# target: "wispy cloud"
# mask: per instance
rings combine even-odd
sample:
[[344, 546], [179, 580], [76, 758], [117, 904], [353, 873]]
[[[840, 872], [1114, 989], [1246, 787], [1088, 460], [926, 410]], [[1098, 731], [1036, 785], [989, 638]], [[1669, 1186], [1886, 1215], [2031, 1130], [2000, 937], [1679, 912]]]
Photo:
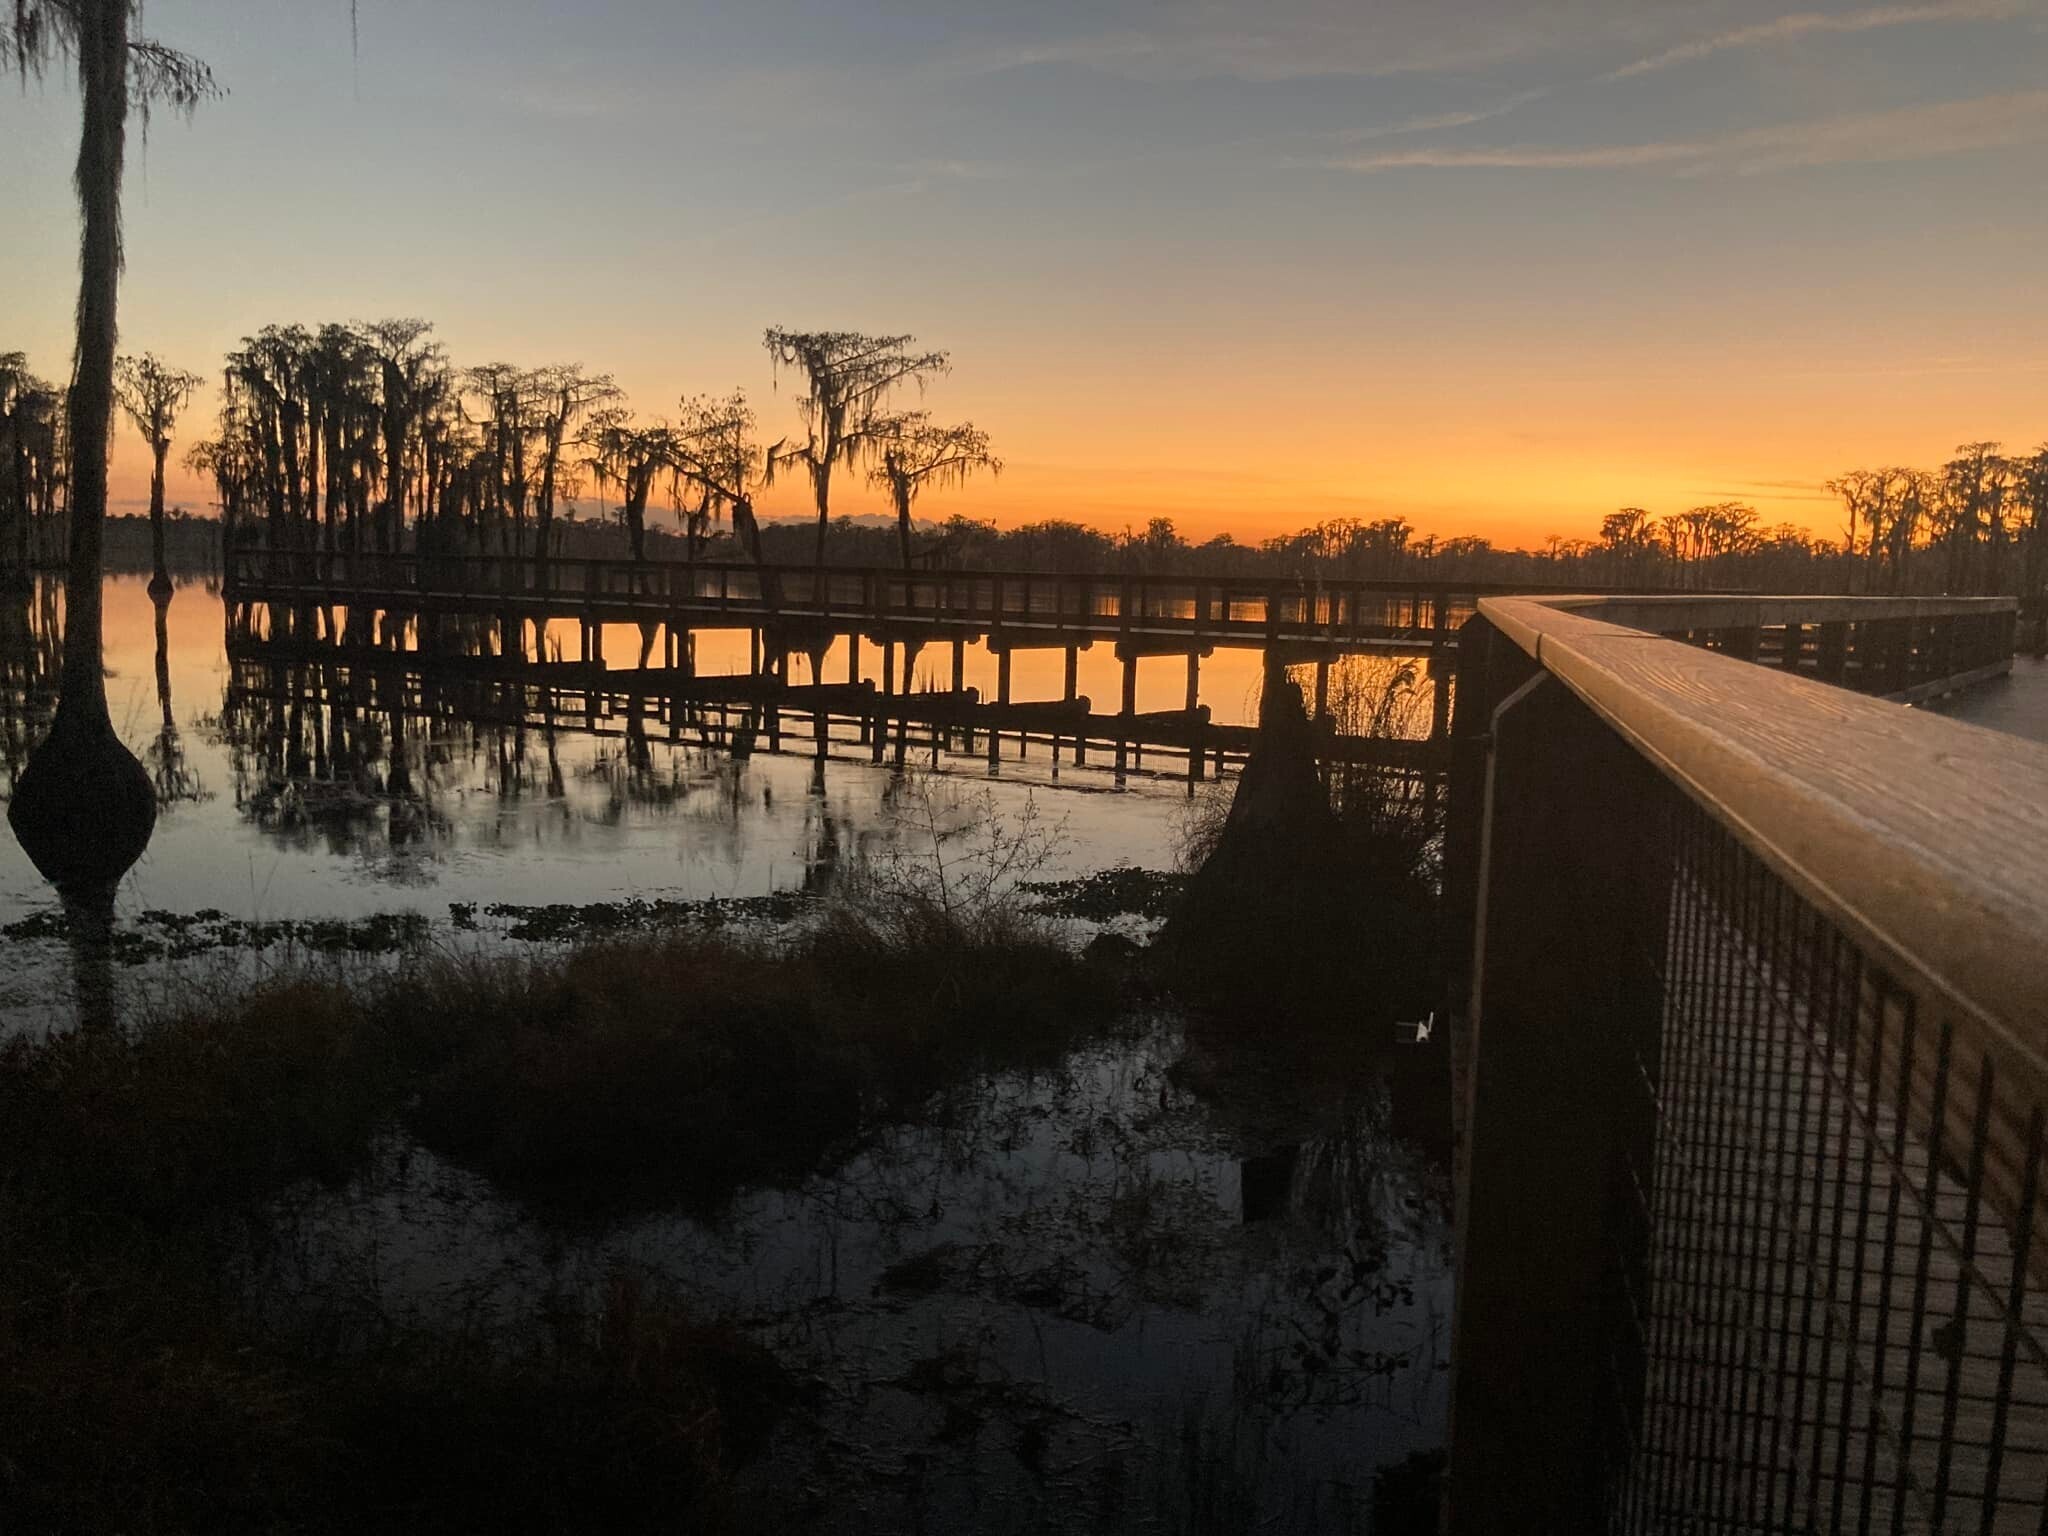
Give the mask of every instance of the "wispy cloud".
[[1471, 126], [1503, 117], [1548, 94], [1548, 89], [1529, 89], [1505, 98], [1488, 107], [1418, 115], [1387, 123], [1351, 130], [1332, 136], [1336, 142], [1359, 143], [1426, 132], [1444, 132]]
[[1684, 174], [1727, 173], [1749, 174], [1808, 166], [1919, 160], [2048, 140], [2048, 90], [1956, 100], [1915, 107], [1766, 126], [1708, 138], [1583, 146], [1423, 147], [1335, 157], [1321, 162], [1331, 168], [1362, 172], [1402, 168], [1621, 169], [1670, 167]]
[[1889, 5], [1844, 12], [1799, 12], [1683, 43], [1636, 60], [1600, 77], [1603, 81], [1615, 81], [1655, 72], [1730, 51], [1749, 49], [1821, 35], [1857, 33], [1897, 27], [1972, 20], [2003, 20], [2018, 16], [2027, 8], [2023, 0], [1949, 0], [1945, 3]]

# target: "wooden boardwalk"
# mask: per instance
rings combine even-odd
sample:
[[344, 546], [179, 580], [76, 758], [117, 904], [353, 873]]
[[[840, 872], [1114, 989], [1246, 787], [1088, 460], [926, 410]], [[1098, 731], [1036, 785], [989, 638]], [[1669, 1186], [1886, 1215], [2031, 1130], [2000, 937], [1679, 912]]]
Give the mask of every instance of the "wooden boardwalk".
[[867, 568], [827, 568], [490, 556], [344, 555], [316, 552], [237, 550], [228, 557], [225, 586], [229, 602], [360, 607], [407, 613], [470, 613], [540, 622], [562, 617], [592, 623], [651, 623], [688, 629], [759, 628], [777, 631], [794, 650], [818, 634], [855, 632], [908, 641], [983, 640], [995, 649], [1113, 644], [1133, 654], [1179, 654], [1221, 645], [1288, 646], [1297, 659], [1378, 651], [1424, 654], [1455, 645], [1455, 630], [1494, 586], [1444, 583], [1008, 572], [912, 572]]

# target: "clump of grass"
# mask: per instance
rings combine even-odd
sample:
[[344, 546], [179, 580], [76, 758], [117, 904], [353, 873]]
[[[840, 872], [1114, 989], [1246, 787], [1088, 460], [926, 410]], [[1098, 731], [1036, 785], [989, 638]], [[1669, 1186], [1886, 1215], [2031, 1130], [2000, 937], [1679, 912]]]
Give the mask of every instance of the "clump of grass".
[[[33, 1344], [0, 1350], [0, 1514], [18, 1531], [287, 1529], [313, 1532], [523, 1530], [728, 1530], [725, 1490], [730, 1471], [750, 1457], [801, 1392], [770, 1354], [730, 1327], [697, 1319], [682, 1303], [629, 1273], [614, 1274], [594, 1308], [554, 1307], [548, 1325], [516, 1340], [500, 1334], [395, 1332], [362, 1348], [340, 1349], [317, 1337], [263, 1330], [210, 1300], [205, 1279], [192, 1269], [154, 1275], [159, 1312], [180, 1326], [148, 1345], [118, 1330], [38, 1335]], [[131, 1293], [145, 1277], [116, 1272], [84, 1303], [91, 1322], [103, 1324], [106, 1298]]]
[[393, 1531], [723, 1529], [731, 1523], [724, 1496], [729, 1470], [754, 1456], [778, 1418], [801, 1399], [801, 1389], [768, 1352], [729, 1326], [702, 1322], [685, 1304], [630, 1270], [612, 1274], [594, 1310], [558, 1309], [544, 1342], [511, 1354], [480, 1348], [476, 1340], [407, 1335], [332, 1376], [322, 1419], [340, 1449], [332, 1467], [355, 1489], [373, 1524]]
[[411, 1125], [424, 1142], [541, 1204], [603, 1208], [673, 1198], [712, 1201], [742, 1182], [794, 1178], [810, 1170], [826, 1147], [857, 1128], [860, 1104], [858, 1067], [830, 1029], [801, 965], [745, 938], [672, 932], [654, 940], [591, 947], [555, 961], [447, 969], [406, 998], [405, 1014], [440, 1044], [443, 1062], [426, 1075]]
[[804, 930], [777, 940], [726, 931], [683, 930], [521, 962], [451, 967], [411, 979], [389, 1006], [425, 1065], [410, 1125], [423, 1142], [544, 1209], [608, 1210], [669, 1200], [714, 1204], [738, 1185], [799, 1179], [865, 1124], [892, 1117], [964, 1072], [1050, 1060], [1115, 1012], [1114, 984], [1032, 927], [954, 923], [937, 914], [832, 903]]
[[307, 979], [269, 985], [226, 1007], [194, 1005], [130, 1034], [88, 1029], [0, 1046], [0, 1154], [9, 1170], [7, 1186], [45, 1208], [177, 1222], [196, 1210], [261, 1201], [295, 1178], [338, 1180], [354, 1169], [377, 1123], [389, 1114], [403, 1081], [401, 1063], [385, 1024], [341, 985]]

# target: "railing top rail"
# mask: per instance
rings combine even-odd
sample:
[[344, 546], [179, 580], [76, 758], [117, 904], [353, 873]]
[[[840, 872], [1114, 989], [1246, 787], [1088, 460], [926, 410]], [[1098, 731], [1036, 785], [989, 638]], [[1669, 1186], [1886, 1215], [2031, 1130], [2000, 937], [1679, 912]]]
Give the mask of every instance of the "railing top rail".
[[[1587, 593], [1584, 584], [1549, 584], [1515, 581], [1477, 581], [1440, 575], [1421, 578], [1356, 578], [1284, 574], [1236, 575], [1171, 572], [1152, 573], [1031, 571], [1011, 568], [912, 570], [886, 566], [828, 565], [821, 569], [830, 577], [922, 582], [975, 581], [1093, 584], [1108, 594], [1125, 582], [1141, 585], [1200, 585], [1262, 595], [1274, 589], [1371, 592], [1468, 597], [1479, 595], [1562, 595]], [[635, 562], [628, 557], [550, 556], [543, 563], [555, 570], [601, 569], [742, 574], [752, 576], [770, 574], [807, 579], [822, 568], [809, 562], [756, 564], [750, 561], [653, 559]], [[314, 558], [330, 559], [344, 567], [354, 558], [368, 567], [380, 562], [428, 561], [489, 566], [534, 566], [542, 563], [538, 557], [483, 553], [422, 553], [411, 550], [390, 553], [306, 551], [241, 547], [230, 551], [230, 563], [276, 561], [288, 565]], [[1631, 588], [1593, 589], [1597, 593]]]
[[[1479, 611], [1842, 928], [1930, 1002], [1944, 1002], [1991, 1031], [2039, 1084], [2048, 1078], [2048, 747], [1665, 639], [1632, 626], [1647, 614], [1643, 599], [1487, 598]], [[1744, 609], [1810, 621], [1899, 616], [1901, 602], [1920, 615], [2011, 611], [2011, 599], [1855, 599], [1723, 598], [1719, 626]]]
[[1605, 622], [1639, 629], [1668, 632], [1694, 628], [1762, 627], [1789, 623], [1814, 624], [1948, 616], [1960, 613], [2017, 612], [2018, 600], [2012, 596], [1968, 597], [1914, 595], [1874, 596], [1669, 593], [1588, 593], [1581, 591], [1566, 595], [1537, 594], [1562, 611], [1590, 614]]

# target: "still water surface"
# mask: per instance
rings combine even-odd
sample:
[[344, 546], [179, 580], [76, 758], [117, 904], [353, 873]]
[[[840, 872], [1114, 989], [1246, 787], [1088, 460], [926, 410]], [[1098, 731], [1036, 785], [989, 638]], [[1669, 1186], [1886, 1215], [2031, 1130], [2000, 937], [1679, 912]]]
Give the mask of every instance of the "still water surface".
[[[141, 577], [110, 578], [105, 595], [107, 685], [117, 729], [159, 779], [161, 811], [149, 852], [123, 884], [122, 911], [216, 909], [243, 920], [345, 916], [407, 908], [441, 916], [451, 903], [601, 902], [630, 896], [733, 897], [799, 887], [825, 839], [845, 845], [891, 834], [894, 772], [849, 744], [818, 775], [806, 749], [743, 759], [650, 735], [646, 760], [630, 764], [620, 741], [583, 734], [572, 719], [553, 733], [477, 724], [406, 742], [410, 785], [396, 791], [382, 722], [368, 720], [347, 733], [355, 753], [297, 765], [267, 743], [260, 709], [231, 710], [223, 609], [218, 596], [196, 582], [182, 585], [168, 608], [164, 662], [172, 733], [164, 732], [153, 608]], [[987, 782], [999, 808], [1014, 815], [1027, 801], [1063, 829], [1051, 877], [1124, 862], [1165, 867], [1187, 790], [1177, 779], [1139, 777], [1117, 792], [1104, 772], [1065, 769], [1057, 782], [1042, 750], [990, 777], [979, 758], [962, 755], [950, 765]], [[1204, 688], [1219, 721], [1244, 720], [1258, 671], [1255, 654], [1219, 652]], [[0, 923], [51, 904], [50, 893], [11, 838], [0, 839]], [[734, 635], [706, 648], [705, 672], [743, 670], [745, 640]], [[1163, 665], [1140, 674], [1148, 693], [1181, 689]], [[971, 650], [967, 682], [974, 686], [993, 659]], [[631, 663], [630, 631], [608, 652], [615, 667]], [[25, 742], [16, 691], [10, 751]], [[1031, 685], [1022, 654], [1016, 688], [1022, 699]], [[1084, 667], [1114, 667], [1107, 654], [1083, 658]], [[44, 592], [37, 610], [54, 615], [54, 594]], [[1056, 671], [1057, 655], [1035, 654]]]
[[716, 1217], [661, 1213], [590, 1232], [550, 1224], [418, 1148], [394, 1148], [354, 1187], [311, 1197], [295, 1214], [269, 1287], [324, 1313], [339, 1295], [374, 1295], [387, 1314], [430, 1322], [518, 1319], [540, 1294], [592, 1300], [621, 1267], [678, 1288], [702, 1314], [735, 1318], [805, 1384], [805, 1399], [741, 1479], [742, 1528], [828, 1532], [1422, 1532], [1432, 1523], [1391, 1517], [1418, 1458], [1443, 1442], [1453, 1277], [1446, 1165], [1394, 1130], [1399, 1093], [1368, 1071], [1337, 1072], [1269, 1036], [1258, 1055], [1160, 1016], [1046, 1070], [995, 1073], [942, 1092], [916, 1122], [882, 1129], [793, 1188], [744, 1192]]

